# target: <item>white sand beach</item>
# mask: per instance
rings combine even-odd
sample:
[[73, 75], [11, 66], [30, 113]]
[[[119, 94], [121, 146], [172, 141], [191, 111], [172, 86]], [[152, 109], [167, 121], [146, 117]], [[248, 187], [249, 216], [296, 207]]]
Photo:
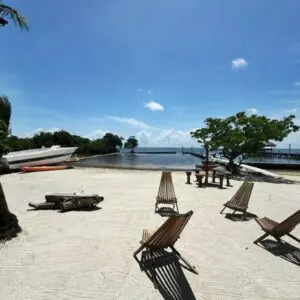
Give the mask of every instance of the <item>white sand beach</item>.
[[[282, 239], [290, 244], [281, 255], [274, 255], [270, 251], [251, 243], [264, 233], [254, 219], [245, 222], [233, 221], [219, 214], [224, 202], [228, 201], [241, 185], [242, 181], [232, 181], [233, 186], [222, 190], [214, 187], [197, 188], [192, 176], [192, 185], [186, 185], [186, 176], [184, 172], [172, 172], [180, 212], [195, 211], [175, 246], [186, 259], [197, 268], [199, 275], [194, 274], [183, 268], [167, 269], [160, 271], [168, 280], [155, 289], [150, 280], [133, 257], [133, 252], [138, 248], [143, 228], [157, 228], [166, 219], [154, 213], [154, 205], [161, 175], [158, 171], [115, 170], [106, 169], [74, 169], [70, 170], [22, 174], [17, 173], [0, 176], [10, 211], [16, 214], [23, 230], [17, 237], [0, 246], [0, 300], [87, 299], [257, 299], [300, 299], [300, 244], [286, 236]], [[280, 184], [259, 182], [254, 185], [248, 211], [260, 217], [266, 216], [277, 221], [282, 221], [300, 208], [300, 184]], [[89, 193], [97, 193], [105, 199], [98, 206], [102, 209], [91, 211], [73, 211], [62, 213], [55, 211], [30, 210], [28, 202], [44, 202], [46, 193], [55, 192], [74, 192], [83, 190]], [[292, 232], [300, 239], [300, 225]], [[290, 179], [300, 181], [300, 177], [292, 175]]]

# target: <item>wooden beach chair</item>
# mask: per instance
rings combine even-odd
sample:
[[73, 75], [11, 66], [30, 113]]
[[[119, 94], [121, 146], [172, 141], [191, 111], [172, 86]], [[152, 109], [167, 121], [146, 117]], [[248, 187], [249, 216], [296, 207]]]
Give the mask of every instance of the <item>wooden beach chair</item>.
[[232, 216], [236, 211], [239, 211], [243, 213], [242, 220], [244, 220], [244, 216], [245, 216], [248, 205], [253, 188], [254, 184], [253, 182], [244, 181], [240, 188], [238, 190], [235, 194], [229, 201], [224, 204], [224, 208], [221, 210], [220, 214], [222, 214], [225, 209], [228, 208], [233, 210]]
[[161, 179], [155, 205], [155, 211], [156, 213], [159, 209], [159, 204], [162, 204], [173, 205], [173, 211], [179, 213], [177, 202], [177, 198], [176, 197], [172, 179], [172, 176], [170, 171], [163, 171], [161, 177]]
[[[134, 258], [140, 263], [137, 256], [144, 248], [150, 250], [150, 254], [153, 268], [155, 267], [154, 258], [153, 252], [161, 250], [170, 247], [178, 258], [182, 260], [189, 268], [194, 273], [198, 274], [197, 270], [188, 261], [183, 258], [180, 254], [174, 247], [174, 245], [180, 236], [181, 233], [185, 227], [192, 215], [194, 211], [190, 211], [185, 214], [180, 214], [171, 216], [155, 231], [153, 233], [145, 229], [143, 231], [142, 236], [141, 245], [133, 254]], [[155, 288], [157, 284], [155, 272], [153, 272], [153, 281]]]
[[265, 238], [270, 235], [274, 237], [275, 239], [279, 241], [282, 236], [287, 235], [298, 242], [300, 242], [300, 240], [294, 236], [289, 233], [300, 223], [300, 210], [296, 211], [296, 212], [280, 223], [266, 217], [262, 218], [257, 218], [256, 221], [261, 227], [261, 229], [266, 232], [260, 237], [256, 240], [253, 242], [256, 244], [260, 243]]

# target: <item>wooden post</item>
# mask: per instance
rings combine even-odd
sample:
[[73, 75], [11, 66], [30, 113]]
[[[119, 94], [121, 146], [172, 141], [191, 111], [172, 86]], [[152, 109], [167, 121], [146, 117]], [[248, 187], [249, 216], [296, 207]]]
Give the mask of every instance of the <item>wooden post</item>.
[[186, 171], [187, 179], [187, 184], [191, 184], [190, 179], [190, 177], [192, 173], [191, 171]]
[[225, 185], [230, 186], [230, 184], [229, 175], [227, 173], [226, 178], [227, 184]]
[[216, 170], [213, 170], [212, 173], [212, 182], [215, 183], [216, 175]]
[[222, 189], [223, 188], [223, 184], [224, 176], [223, 174], [219, 174], [220, 184], [219, 183], [219, 188]]

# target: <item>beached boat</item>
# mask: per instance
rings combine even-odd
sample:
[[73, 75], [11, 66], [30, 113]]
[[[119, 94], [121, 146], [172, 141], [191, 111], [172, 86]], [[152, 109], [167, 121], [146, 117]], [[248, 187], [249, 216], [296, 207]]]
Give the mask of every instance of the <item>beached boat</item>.
[[48, 148], [44, 147], [37, 149], [32, 149], [28, 150], [18, 151], [11, 152], [4, 156], [3, 157], [7, 162], [11, 170], [20, 169], [26, 166], [43, 166], [48, 165], [59, 164], [68, 161], [73, 153], [75, 152], [78, 147], [60, 147], [59, 145], [55, 145]]
[[50, 165], [48, 166], [22, 166], [21, 169], [22, 172], [32, 172], [49, 171], [62, 170], [72, 168], [66, 165], [56, 165], [50, 166]]

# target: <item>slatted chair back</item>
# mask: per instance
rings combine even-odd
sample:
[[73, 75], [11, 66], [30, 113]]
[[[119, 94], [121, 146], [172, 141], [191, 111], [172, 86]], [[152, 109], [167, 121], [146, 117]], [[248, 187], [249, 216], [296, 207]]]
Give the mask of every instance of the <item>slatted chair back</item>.
[[300, 223], [300, 210], [297, 211], [289, 217], [277, 225], [274, 229], [274, 233], [279, 237], [289, 233]]
[[170, 203], [177, 203], [177, 199], [176, 197], [174, 188], [172, 178], [171, 172], [167, 171], [163, 171], [162, 174], [160, 183], [157, 196], [156, 198], [156, 202], [159, 203], [169, 204]]
[[171, 216], [162, 224], [160, 228], [156, 230], [150, 238], [145, 243], [147, 247], [154, 249], [161, 249], [169, 247], [174, 245], [183, 230], [191, 217], [194, 211], [189, 211], [188, 213]]
[[239, 189], [231, 199], [226, 203], [223, 205], [225, 206], [232, 209], [242, 211], [246, 211], [248, 207], [248, 205], [253, 188], [254, 184], [253, 182], [244, 181], [240, 188]]

